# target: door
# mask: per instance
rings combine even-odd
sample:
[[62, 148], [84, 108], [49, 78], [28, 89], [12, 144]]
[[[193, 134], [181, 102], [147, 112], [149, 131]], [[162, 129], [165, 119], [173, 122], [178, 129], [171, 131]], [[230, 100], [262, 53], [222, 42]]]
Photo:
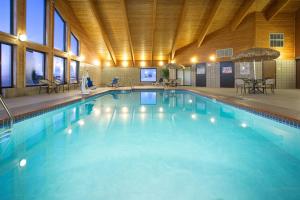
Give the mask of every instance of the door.
[[275, 79], [276, 81], [276, 61], [274, 60], [270, 61], [264, 61], [263, 64], [263, 75], [262, 73], [263, 79]]
[[299, 89], [300, 89], [300, 59], [296, 60], [296, 88]]
[[200, 63], [202, 64], [197, 64], [196, 67], [196, 86], [199, 87], [206, 87], [206, 63]]
[[225, 61], [227, 62], [220, 62], [220, 87], [227, 88], [234, 88], [234, 63], [230, 61]]

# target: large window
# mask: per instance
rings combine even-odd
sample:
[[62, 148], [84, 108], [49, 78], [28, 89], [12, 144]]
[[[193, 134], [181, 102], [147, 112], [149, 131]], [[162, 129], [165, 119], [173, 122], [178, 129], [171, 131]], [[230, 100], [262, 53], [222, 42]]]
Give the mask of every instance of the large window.
[[12, 26], [13, 22], [12, 18], [13, 14], [13, 0], [1, 0], [0, 7], [0, 31], [12, 34], [13, 30]]
[[77, 83], [78, 81], [78, 76], [79, 66], [79, 62], [77, 61], [72, 60], [70, 64], [70, 83]]
[[35, 51], [28, 49], [27, 48], [26, 55], [26, 84], [27, 86], [31, 86], [39, 84], [39, 81], [45, 78], [45, 54], [40, 52]]
[[79, 56], [79, 43], [77, 38], [71, 33], [71, 51], [73, 55]]
[[28, 40], [34, 42], [42, 44], [45, 44], [45, 37], [46, 17], [46, 1], [44, 0], [26, 0], [26, 31]]
[[11, 45], [0, 43], [0, 65], [1, 83], [1, 87], [12, 87], [13, 83], [13, 49], [12, 45]]
[[66, 50], [66, 27], [65, 22], [58, 12], [59, 11], [55, 10], [54, 15], [54, 48], [59, 50], [64, 51]]
[[66, 64], [65, 59], [60, 57], [54, 56], [53, 68], [53, 72], [54, 80], [58, 81], [62, 84], [65, 83], [65, 66]]

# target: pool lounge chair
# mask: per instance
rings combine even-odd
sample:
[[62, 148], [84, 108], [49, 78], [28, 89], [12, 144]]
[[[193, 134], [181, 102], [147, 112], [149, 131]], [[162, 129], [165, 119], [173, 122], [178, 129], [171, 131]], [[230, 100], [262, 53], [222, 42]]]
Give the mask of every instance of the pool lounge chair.
[[160, 78], [158, 82], [153, 83], [152, 85], [159, 86], [159, 85], [163, 85], [164, 81], [163, 78]]
[[46, 79], [41, 79], [43, 80], [39, 80], [39, 95], [41, 92], [42, 88], [46, 88], [48, 94], [52, 93], [53, 91], [58, 92], [58, 90], [56, 89], [58, 89], [56, 84]]
[[117, 78], [113, 78], [111, 83], [108, 83], [107, 86], [112, 87], [119, 87], [119, 79]]

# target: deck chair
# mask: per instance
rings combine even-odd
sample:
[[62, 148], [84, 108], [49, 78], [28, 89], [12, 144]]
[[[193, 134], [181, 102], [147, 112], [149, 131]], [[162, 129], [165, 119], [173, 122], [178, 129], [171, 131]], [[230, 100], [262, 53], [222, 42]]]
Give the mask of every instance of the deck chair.
[[45, 88], [46, 88], [48, 94], [52, 93], [53, 91], [57, 92], [57, 88], [56, 84], [46, 79], [41, 79], [43, 80], [39, 80], [39, 94], [40, 94], [42, 89]]
[[119, 79], [117, 78], [113, 78], [111, 83], [108, 83], [107, 86], [114, 87], [119, 87]]

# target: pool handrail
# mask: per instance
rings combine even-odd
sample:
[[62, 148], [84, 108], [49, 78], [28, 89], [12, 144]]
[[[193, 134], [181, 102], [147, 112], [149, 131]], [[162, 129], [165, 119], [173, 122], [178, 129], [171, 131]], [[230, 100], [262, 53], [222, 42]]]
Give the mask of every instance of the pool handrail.
[[1, 95], [0, 96], [0, 102], [7, 114], [8, 114], [10, 122], [9, 124], [10, 124], [9, 128], [12, 128], [14, 122], [14, 118], [12, 114], [9, 110], [7, 105]]

